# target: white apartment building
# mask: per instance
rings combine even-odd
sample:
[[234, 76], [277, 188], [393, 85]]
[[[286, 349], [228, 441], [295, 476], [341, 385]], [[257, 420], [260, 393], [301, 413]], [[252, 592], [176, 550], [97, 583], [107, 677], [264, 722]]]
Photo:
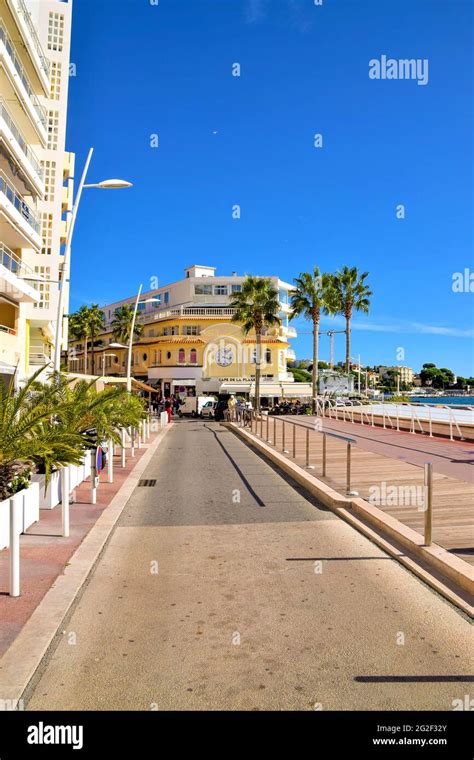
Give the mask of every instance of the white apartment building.
[[[66, 238], [67, 212], [72, 208], [73, 154], [65, 154], [72, 2], [57, 0], [0, 0], [0, 373], [5, 381], [17, 369], [19, 382], [50, 359], [54, 340], [56, 312], [62, 264], [62, 251]], [[63, 335], [63, 346], [68, 339]]]

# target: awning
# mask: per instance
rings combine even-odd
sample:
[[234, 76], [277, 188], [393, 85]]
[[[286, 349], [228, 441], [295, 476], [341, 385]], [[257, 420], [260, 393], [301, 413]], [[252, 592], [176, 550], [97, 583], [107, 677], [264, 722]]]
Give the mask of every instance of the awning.
[[0, 361], [0, 374], [8, 374], [12, 375], [15, 374], [16, 368], [15, 366], [8, 364], [5, 363]]
[[[296, 398], [312, 398], [312, 386], [308, 383], [300, 383], [296, 382], [292, 383], [271, 383], [261, 382], [260, 387], [260, 398], [270, 398], [274, 397], [287, 399]], [[219, 392], [231, 394], [247, 393], [251, 396], [255, 396], [255, 382], [244, 383], [236, 381], [237, 382], [225, 382], [220, 387]]]
[[156, 389], [142, 381], [132, 378], [132, 387], [135, 387], [148, 392], [156, 392]]

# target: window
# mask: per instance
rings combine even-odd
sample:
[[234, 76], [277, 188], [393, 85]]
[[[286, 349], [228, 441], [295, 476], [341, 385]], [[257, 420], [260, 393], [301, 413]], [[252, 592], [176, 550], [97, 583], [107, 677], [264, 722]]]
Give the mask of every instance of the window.
[[152, 307], [153, 309], [157, 309], [160, 307], [161, 303], [161, 295], [159, 294], [152, 297], [156, 300], [154, 300], [152, 302]]
[[178, 352], [178, 362], [180, 363], [184, 363], [185, 361], [185, 352], [184, 348], [180, 348]]
[[234, 293], [241, 292], [242, 288], [242, 285], [240, 284], [232, 284], [231, 289], [233, 294]]
[[145, 311], [146, 309], [146, 304], [144, 303], [139, 303], [138, 306], [138, 311], [141, 312]]
[[177, 326], [173, 326], [171, 327], [167, 327], [163, 328], [163, 336], [169, 336], [178, 335], [179, 333], [179, 327]]
[[166, 355], [168, 360], [172, 359], [171, 358], [171, 353], [169, 350]]
[[265, 352], [265, 361], [267, 364], [271, 364], [272, 360], [272, 356], [271, 349], [267, 348]]
[[288, 291], [284, 290], [285, 289], [280, 289], [278, 295], [280, 303], [287, 304], [288, 302]]
[[47, 213], [43, 213], [41, 217], [41, 233], [43, 241], [43, 246], [40, 253], [47, 255], [51, 255], [52, 251], [52, 243], [53, 221], [53, 214]]
[[168, 304], [169, 302], [169, 291], [166, 291], [164, 294], [164, 304]]
[[217, 295], [225, 295], [225, 297], [228, 293], [228, 286], [226, 285], [216, 285], [214, 288], [214, 294]]
[[194, 289], [195, 295], [212, 295], [212, 285], [208, 284], [196, 284]]
[[56, 174], [56, 162], [47, 160], [41, 162], [44, 172], [45, 193], [44, 200], [46, 201], [50, 201], [54, 200], [54, 194]]
[[50, 284], [46, 281], [50, 280], [50, 267], [42, 266], [35, 266], [35, 273], [43, 277], [43, 281], [40, 281], [36, 284], [40, 294], [40, 300], [38, 303], [34, 303], [34, 308], [45, 309], [49, 308], [50, 302]]
[[60, 13], [50, 12], [49, 16], [48, 33], [48, 42], [47, 46], [49, 50], [60, 52], [63, 50], [64, 30], [64, 15]]
[[193, 364], [197, 363], [197, 353], [196, 349], [191, 349], [190, 354], [190, 362]]
[[50, 64], [51, 85], [50, 96], [51, 100], [60, 101], [61, 83], [61, 62], [57, 62], [51, 61]]
[[59, 111], [48, 111], [48, 141], [47, 148], [50, 150], [56, 150], [58, 146], [58, 135], [59, 115]]
[[143, 362], [146, 362], [148, 358], [148, 357], [147, 353], [143, 353], [142, 358], [143, 358]]
[[184, 326], [183, 327], [183, 335], [195, 336], [199, 335], [200, 329], [199, 325], [186, 325]]

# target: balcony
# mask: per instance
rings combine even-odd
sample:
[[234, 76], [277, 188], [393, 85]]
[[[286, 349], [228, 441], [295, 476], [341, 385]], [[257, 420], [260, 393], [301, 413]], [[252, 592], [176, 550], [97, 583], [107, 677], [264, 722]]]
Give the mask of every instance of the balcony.
[[4, 24], [0, 19], [0, 57], [6, 73], [24, 105], [29, 117], [44, 145], [47, 143], [47, 114], [46, 110], [40, 103], [37, 96], [34, 91], [29, 78], [16, 52], [14, 44], [9, 36]]
[[0, 365], [6, 365], [15, 368], [18, 363], [20, 356], [18, 344], [17, 331], [13, 328], [0, 324]]
[[42, 248], [42, 241], [40, 233], [40, 224], [32, 210], [21, 195], [17, 191], [4, 172], [0, 171], [0, 239], [12, 248], [33, 248], [38, 251]]
[[36, 276], [32, 269], [25, 264], [4, 244], [0, 242], [0, 294], [6, 295], [12, 300], [16, 302], [38, 302], [40, 298], [37, 281], [35, 282]]
[[44, 52], [29, 12], [24, 0], [8, 0], [8, 3], [24, 41], [26, 48], [29, 52], [32, 63], [44, 89], [45, 95], [49, 95], [50, 83], [50, 66]]
[[39, 160], [15, 122], [3, 98], [0, 96], [0, 135], [5, 143], [9, 148], [15, 159], [23, 170], [31, 185], [32, 191], [42, 197], [45, 191], [43, 178], [44, 173]]

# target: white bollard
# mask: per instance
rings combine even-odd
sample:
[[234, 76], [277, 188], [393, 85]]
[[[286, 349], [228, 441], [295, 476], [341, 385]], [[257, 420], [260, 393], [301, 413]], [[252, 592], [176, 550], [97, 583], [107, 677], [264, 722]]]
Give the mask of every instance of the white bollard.
[[10, 574], [10, 588], [9, 592], [10, 596], [15, 597], [20, 596], [20, 539], [22, 512], [22, 503], [23, 495], [20, 491], [19, 493], [10, 498], [10, 505], [9, 503], [10, 515], [9, 537], [10, 543], [9, 549], [10, 555], [10, 564], [9, 568]]
[[137, 448], [139, 449], [141, 448], [142, 438], [142, 432], [141, 423], [139, 423], [137, 430]]
[[125, 445], [126, 447], [125, 436], [126, 432], [124, 428], [122, 428], [121, 431], [121, 466], [123, 469], [126, 465], [126, 450]]
[[96, 476], [96, 453], [95, 449], [90, 452], [91, 458], [91, 503], [96, 505], [97, 499]]
[[62, 520], [62, 537], [69, 537], [69, 510], [70, 504], [69, 471], [69, 467], [67, 465], [61, 469], [61, 498]]
[[107, 465], [108, 463], [108, 483], [113, 483], [113, 463], [114, 447], [114, 443], [112, 439], [110, 439], [109, 443], [108, 460]]
[[130, 429], [131, 449], [131, 456], [135, 458], [135, 430], [132, 426]]

